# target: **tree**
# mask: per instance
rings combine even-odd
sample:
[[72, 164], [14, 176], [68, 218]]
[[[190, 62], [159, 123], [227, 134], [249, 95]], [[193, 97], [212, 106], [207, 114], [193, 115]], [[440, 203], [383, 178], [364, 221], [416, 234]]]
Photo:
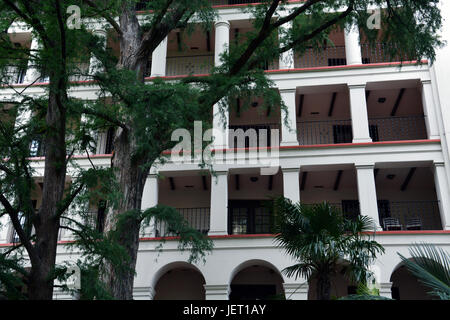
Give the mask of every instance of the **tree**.
[[[74, 0], [86, 17], [103, 19], [117, 34], [121, 54], [116, 60], [82, 29], [66, 30], [65, 24], [67, 3], [58, 0], [48, 1], [16, 1], [2, 0], [5, 29], [13, 21], [20, 19], [32, 28], [43, 44], [42, 64], [51, 69], [47, 108], [43, 108], [46, 120], [45, 143], [52, 147], [46, 158], [44, 203], [35, 219], [31, 209], [18, 211], [4, 198], [2, 203], [9, 213], [19, 234], [21, 229], [17, 216], [18, 212], [30, 212], [33, 223], [38, 254], [34, 254], [28, 237], [22, 233], [20, 238], [38, 271], [32, 271], [34, 290], [42, 292], [32, 296], [36, 298], [50, 298], [52, 283], [47, 277], [54, 263], [59, 217], [65, 206], [57, 206], [63, 202], [67, 154], [64, 136], [67, 111], [74, 102], [67, 95], [68, 82], [67, 57], [77, 50], [68, 52], [68, 43], [75, 48], [86, 48], [96, 56], [104, 69], [93, 76], [103, 95], [98, 101], [78, 103], [72, 109], [88, 118], [88, 124], [98, 128], [107, 124], [116, 128], [112, 166], [120, 197], [108, 202], [108, 214], [105, 225], [106, 237], [123, 248], [129, 257], [129, 268], [119, 270], [106, 258], [102, 274], [106, 286], [116, 299], [131, 299], [141, 223], [152, 217], [158, 219], [162, 216], [154, 210], [141, 210], [141, 201], [145, 182], [150, 168], [155, 161], [160, 160], [162, 151], [172, 147], [171, 134], [174, 128], [192, 128], [194, 120], [203, 120], [208, 124], [211, 107], [218, 103], [224, 111], [228, 97], [261, 95], [267, 105], [283, 105], [261, 68], [262, 62], [276, 59], [283, 52], [293, 49], [300, 53], [308, 47], [320, 48], [334, 29], [341, 28], [350, 23], [358, 23], [369, 40], [375, 42], [379, 30], [369, 30], [366, 22], [370, 14], [367, 10], [370, 5], [385, 6], [382, 41], [390, 44], [392, 57], [396, 55], [399, 44], [409, 60], [419, 60], [423, 57], [434, 58], [434, 47], [441, 45], [436, 34], [440, 26], [440, 15], [434, 1], [390, 0], [312, 0], [288, 4], [288, 0], [263, 0], [259, 5], [249, 6], [246, 10], [253, 15], [254, 30], [243, 35], [240, 41], [230, 45], [230, 50], [222, 56], [223, 64], [204, 77], [187, 77], [174, 84], [158, 80], [145, 83], [142, 73], [152, 52], [169, 33], [176, 29], [189, 29], [194, 18], [208, 29], [216, 15], [209, 0], [152, 0], [146, 4], [151, 13], [139, 21], [135, 10], [136, 0], [118, 0], [110, 1]], [[279, 29], [292, 22], [294, 27], [284, 31]], [[81, 184], [72, 184], [82, 189]], [[9, 192], [14, 197], [19, 193]], [[22, 172], [18, 176], [27, 176]]]
[[398, 253], [401, 259], [411, 273], [417, 277], [419, 281], [432, 290], [428, 293], [437, 296], [443, 300], [450, 300], [450, 256], [448, 252], [432, 244], [422, 243], [415, 244], [408, 250], [412, 258], [407, 258]]
[[[224, 97], [261, 95], [267, 104], [284, 106], [279, 97], [273, 95], [273, 90], [267, 90], [272, 86], [261, 69], [262, 62], [277, 59], [281, 53], [294, 49], [300, 53], [308, 47], [318, 48], [328, 41], [330, 32], [347, 24], [357, 23], [372, 44], [377, 38], [378, 30], [370, 30], [367, 21], [370, 15], [368, 8], [373, 5], [386, 8], [382, 19], [383, 33], [380, 40], [389, 44], [391, 56], [397, 56], [400, 45], [407, 59], [420, 61], [422, 57], [434, 58], [434, 48], [441, 44], [436, 34], [441, 24], [439, 9], [435, 6], [438, 1], [383, 0], [339, 0], [331, 1], [311, 0], [290, 4], [285, 0], [264, 0], [243, 10], [253, 15], [254, 30], [242, 36], [242, 40], [230, 45], [229, 52], [222, 56], [223, 65], [213, 69], [210, 75], [205, 77], [186, 77], [174, 85], [156, 80], [143, 86], [143, 71], [151, 53], [172, 30], [189, 28], [189, 23], [195, 15], [196, 21], [208, 26], [215, 15], [209, 0], [163, 0], [147, 1], [145, 9], [151, 10], [151, 15], [140, 24], [135, 11], [135, 1], [115, 1], [108, 4], [113, 11], [105, 10], [105, 4], [87, 0], [82, 1], [104, 18], [117, 33], [120, 46], [120, 56], [115, 67], [105, 66], [106, 73], [96, 75], [103, 90], [113, 95], [116, 102], [113, 113], [120, 115], [114, 123], [118, 126], [114, 142], [115, 146], [113, 164], [123, 197], [118, 207], [109, 211], [106, 228], [121, 234], [118, 238], [131, 257], [131, 266], [135, 265], [138, 246], [139, 223], [142, 217], [141, 202], [144, 185], [150, 166], [159, 158], [162, 151], [174, 145], [169, 139], [174, 125], [184, 124], [183, 128], [192, 128], [193, 120], [205, 120], [214, 104], [219, 103], [224, 111], [227, 107]], [[104, 280], [117, 299], [132, 299], [133, 273], [117, 274], [111, 266]], [[133, 212], [123, 226], [117, 226], [117, 216]], [[287, 31], [279, 29], [292, 22], [294, 26]], [[189, 112], [182, 106], [189, 102]], [[125, 74], [129, 85], [118, 79], [125, 79]], [[115, 14], [119, 17], [118, 23], [113, 19]], [[278, 30], [281, 37], [277, 41]], [[166, 99], [171, 99], [170, 103], [166, 103]]]
[[348, 276], [357, 283], [365, 283], [369, 273], [368, 268], [380, 253], [384, 253], [384, 248], [370, 237], [369, 233], [373, 227], [373, 222], [369, 217], [359, 216], [354, 220], [346, 219], [340, 211], [326, 203], [313, 205], [295, 204], [284, 198], [280, 198], [275, 201], [275, 231], [278, 233], [275, 238], [277, 245], [285, 250], [288, 255], [299, 262], [282, 270], [287, 276], [302, 276], [310, 280], [314, 277], [317, 281], [317, 295], [319, 300], [330, 300], [331, 276], [341, 270], [343, 261], [347, 259], [348, 265], [345, 269]]

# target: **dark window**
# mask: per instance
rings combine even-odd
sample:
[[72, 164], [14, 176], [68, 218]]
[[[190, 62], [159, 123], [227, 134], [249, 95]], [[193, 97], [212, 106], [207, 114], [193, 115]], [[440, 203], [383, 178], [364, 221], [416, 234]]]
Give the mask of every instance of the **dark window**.
[[105, 154], [110, 154], [113, 152], [114, 148], [114, 139], [115, 129], [111, 127], [111, 128], [108, 129], [107, 133], [105, 150]]
[[45, 146], [43, 142], [43, 138], [41, 135], [37, 135], [31, 142], [30, 145], [30, 154], [29, 152], [30, 157], [38, 157], [45, 156]]
[[369, 130], [370, 136], [373, 142], [381, 141], [379, 139], [378, 130], [378, 126], [376, 125], [369, 125]]
[[333, 125], [333, 132], [334, 144], [345, 143], [351, 143], [353, 138], [352, 135], [352, 126], [350, 125]]
[[390, 204], [388, 200], [379, 200], [377, 201], [379, 217], [379, 221], [382, 222], [384, 218], [388, 218], [391, 217], [390, 206]]
[[335, 66], [346, 65], [347, 63], [345, 58], [328, 58], [328, 66]]
[[370, 63], [370, 58], [364, 58], [363, 56], [362, 61], [362, 63], [365, 64], [370, 64], [371, 62]]
[[342, 200], [342, 211], [345, 217], [352, 220], [356, 219], [360, 214], [359, 201], [357, 200]]
[[263, 234], [272, 232], [272, 227], [271, 203], [270, 201], [246, 200], [237, 200], [229, 202], [229, 219], [228, 234]]
[[106, 201], [103, 200], [99, 202], [98, 207], [96, 223], [96, 229], [98, 232], [102, 232], [104, 231], [104, 227], [106, 215]]

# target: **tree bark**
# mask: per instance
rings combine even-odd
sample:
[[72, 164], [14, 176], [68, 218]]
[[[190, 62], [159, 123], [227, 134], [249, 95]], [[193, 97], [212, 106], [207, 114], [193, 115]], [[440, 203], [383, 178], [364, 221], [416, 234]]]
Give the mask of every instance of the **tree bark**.
[[330, 290], [331, 284], [329, 275], [326, 273], [321, 273], [323, 274], [318, 274], [317, 281], [317, 299], [320, 300], [330, 300], [331, 295]]
[[53, 295], [53, 289], [54, 281], [52, 277], [49, 277], [55, 265], [59, 227], [59, 217], [57, 217], [57, 209], [64, 196], [66, 172], [66, 152], [65, 133], [66, 119], [65, 108], [62, 107], [64, 96], [50, 90], [48, 108], [46, 118], [47, 129], [44, 139], [44, 143], [46, 148], [42, 198], [42, 204], [33, 222], [36, 232], [36, 242], [33, 247], [36, 254], [31, 260], [31, 270], [28, 279], [28, 298], [32, 300], [51, 300]]

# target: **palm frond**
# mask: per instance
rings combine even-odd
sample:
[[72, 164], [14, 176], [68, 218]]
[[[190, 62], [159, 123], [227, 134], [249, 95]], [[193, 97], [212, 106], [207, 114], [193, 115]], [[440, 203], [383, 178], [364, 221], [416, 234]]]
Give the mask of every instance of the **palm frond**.
[[439, 248], [432, 244], [421, 243], [419, 244], [414, 244], [409, 250], [412, 258], [408, 259], [398, 253], [403, 262], [406, 266], [419, 280], [422, 283], [433, 290], [430, 293], [438, 296], [442, 299], [450, 299], [450, 254], [441, 248]]

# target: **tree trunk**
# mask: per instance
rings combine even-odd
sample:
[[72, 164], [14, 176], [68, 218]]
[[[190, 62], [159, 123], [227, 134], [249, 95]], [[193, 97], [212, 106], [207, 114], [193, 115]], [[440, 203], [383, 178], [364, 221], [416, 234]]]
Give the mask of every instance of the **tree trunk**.
[[59, 227], [59, 219], [57, 216], [57, 208], [64, 195], [66, 172], [66, 153], [65, 134], [66, 118], [65, 109], [60, 107], [63, 98], [50, 90], [48, 108], [46, 118], [47, 131], [44, 140], [46, 149], [45, 160], [45, 168], [43, 182], [42, 203], [34, 222], [36, 233], [36, 241], [34, 248], [36, 255], [31, 261], [31, 269], [28, 281], [28, 297], [32, 300], [51, 300], [53, 295], [53, 279], [49, 277], [55, 265]]
[[328, 274], [326, 273], [322, 273], [324, 274], [318, 274], [317, 281], [317, 299], [320, 300], [330, 300], [331, 293], [330, 292], [331, 283], [330, 282], [330, 278]]
[[[144, 187], [149, 170], [140, 168], [142, 164], [146, 163], [151, 159], [137, 159], [133, 157], [137, 148], [133, 130], [133, 123], [128, 123], [127, 129], [119, 128], [114, 141], [114, 156], [112, 160], [112, 166], [116, 169], [115, 176], [120, 186], [121, 200], [117, 209], [110, 209], [105, 224], [105, 232], [114, 232], [118, 244], [124, 247], [130, 259], [127, 264], [127, 270], [119, 269], [106, 261], [104, 273], [102, 279], [115, 300], [133, 300], [133, 283], [139, 243], [140, 223], [136, 216], [141, 209], [141, 203]], [[120, 56], [118, 68], [132, 70], [137, 73], [137, 81], [143, 81], [142, 75], [145, 69], [148, 57], [142, 56], [139, 51], [142, 39], [142, 33], [133, 8], [128, 5], [123, 5], [123, 12], [120, 18], [120, 25], [123, 34], [120, 39]], [[133, 211], [136, 213], [122, 225], [118, 226], [116, 222], [119, 215]]]

